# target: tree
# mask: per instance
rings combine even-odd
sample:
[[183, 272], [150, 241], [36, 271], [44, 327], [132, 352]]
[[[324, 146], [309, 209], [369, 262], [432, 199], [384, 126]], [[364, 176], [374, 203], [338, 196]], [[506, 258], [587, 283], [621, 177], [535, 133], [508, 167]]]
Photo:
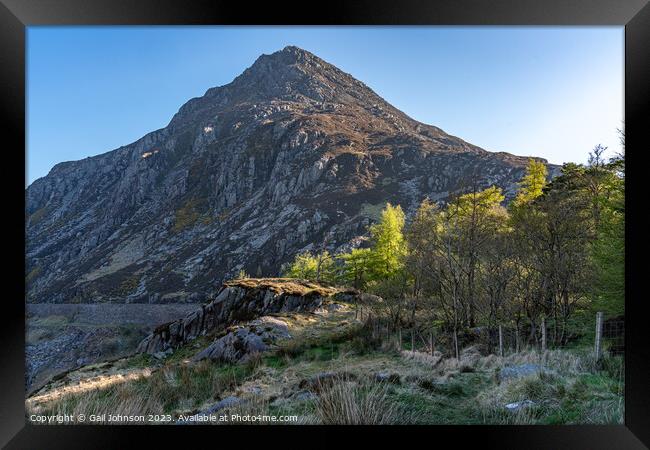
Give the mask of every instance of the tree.
[[284, 275], [291, 278], [298, 278], [302, 279], [315, 280], [316, 278], [318, 262], [317, 258], [309, 252], [305, 252], [297, 255], [289, 266]]
[[371, 265], [372, 253], [371, 249], [367, 248], [363, 248], [361, 249], [352, 249], [350, 253], [340, 255], [340, 258], [343, 262], [343, 266], [341, 274], [341, 280], [345, 283], [351, 283], [354, 288], [361, 289], [365, 288], [367, 283]]
[[306, 252], [296, 255], [295, 259], [284, 272], [284, 276], [291, 278], [296, 278], [305, 279], [318, 282], [334, 282], [336, 277], [334, 260], [327, 250], [315, 255], [310, 252]]
[[427, 269], [431, 263], [431, 256], [435, 254], [437, 244], [436, 237], [440, 212], [436, 204], [425, 198], [420, 205], [410, 226], [406, 235], [406, 240], [408, 248], [406, 262], [407, 268], [413, 279], [413, 296], [418, 297], [422, 294], [423, 290], [428, 290], [426, 284], [430, 277], [426, 276]]
[[462, 317], [462, 322], [471, 327], [476, 326], [476, 308], [478, 300], [477, 275], [480, 263], [480, 256], [484, 246], [493, 231], [495, 214], [502, 214], [501, 202], [505, 199], [500, 188], [493, 186], [479, 192], [475, 186], [472, 192], [460, 196], [453, 200], [448, 207], [446, 213], [453, 219], [447, 223], [453, 227], [451, 231], [455, 237], [455, 243], [457, 263], [462, 271], [461, 287], [459, 300], [464, 309]]
[[595, 308], [617, 315], [624, 313], [625, 265], [625, 191], [624, 168], [624, 155], [617, 155], [607, 163], [603, 167], [607, 174], [602, 183], [601, 195], [598, 200], [599, 210], [596, 237], [591, 249], [592, 260], [596, 277], [593, 284], [592, 293], [594, 300]]
[[568, 320], [579, 301], [583, 300], [590, 273], [588, 259], [589, 244], [593, 236], [593, 222], [588, 199], [584, 194], [584, 167], [570, 163], [563, 166], [561, 175], [555, 178], [546, 188], [543, 195], [517, 209], [513, 216], [519, 263], [528, 272], [527, 276], [528, 282], [534, 283], [532, 291], [533, 298], [528, 303], [527, 313], [531, 322], [531, 339], [535, 339], [536, 322], [539, 317], [552, 317], [553, 329], [552, 339], [556, 343], [566, 343], [568, 337]]
[[406, 245], [403, 233], [405, 218], [403, 211], [399, 205], [394, 207], [388, 202], [381, 214], [380, 221], [370, 227], [370, 232], [372, 244], [372, 252], [370, 276], [372, 280], [388, 279], [396, 275], [404, 267], [404, 259], [406, 255]]
[[544, 187], [546, 186], [547, 168], [543, 162], [530, 159], [526, 169], [526, 172], [519, 184], [520, 188], [514, 201], [513, 202], [513, 206], [518, 207], [528, 204], [542, 195]]
[[326, 249], [316, 256], [316, 266], [315, 281], [320, 282], [330, 283], [334, 282], [336, 278], [335, 263], [333, 258]]

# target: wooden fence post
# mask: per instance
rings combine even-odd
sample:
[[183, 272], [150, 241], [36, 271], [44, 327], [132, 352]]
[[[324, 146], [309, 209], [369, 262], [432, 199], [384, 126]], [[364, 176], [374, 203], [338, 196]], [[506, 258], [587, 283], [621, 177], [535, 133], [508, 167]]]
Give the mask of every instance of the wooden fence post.
[[600, 360], [602, 349], [602, 334], [603, 316], [603, 312], [597, 312], [596, 317], [596, 324], [595, 347], [595, 354], [596, 360]]
[[413, 327], [411, 330], [411, 351], [414, 352], [415, 352], [415, 330]]
[[504, 356], [503, 347], [503, 336], [502, 325], [500, 324], [498, 328], [499, 338], [499, 354], [502, 358]]
[[541, 323], [542, 341], [541, 343], [542, 347], [542, 352], [545, 352], [546, 350], [546, 328], [545, 317], [542, 317]]
[[515, 348], [516, 346], [515, 352], [518, 353], [520, 352], [520, 340], [519, 325], [520, 324], [516, 323], [515, 334], [516, 332], [515, 339]]
[[398, 327], [397, 330], [397, 347], [398, 351], [401, 351], [402, 347], [402, 342], [401, 327]]

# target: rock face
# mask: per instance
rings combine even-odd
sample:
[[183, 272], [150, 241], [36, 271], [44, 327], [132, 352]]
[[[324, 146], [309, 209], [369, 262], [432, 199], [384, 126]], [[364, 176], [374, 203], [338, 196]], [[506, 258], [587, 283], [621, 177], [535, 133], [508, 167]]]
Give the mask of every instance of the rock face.
[[216, 341], [197, 356], [197, 359], [209, 358], [235, 362], [251, 353], [264, 351], [278, 338], [288, 335], [288, 330], [272, 319], [263, 316], [274, 313], [313, 311], [322, 306], [327, 299], [334, 296], [350, 301], [357, 293], [326, 288], [307, 282], [278, 279], [247, 279], [225, 283], [215, 299], [184, 318], [159, 326], [138, 345], [137, 351], [153, 354], [183, 345], [202, 335], [222, 330], [237, 323], [254, 320], [248, 326], [237, 328]]
[[150, 133], [135, 142], [102, 155], [56, 165], [46, 177], [37, 180], [26, 189], [26, 277], [28, 302], [84, 303], [101, 302], [154, 303], [204, 302], [216, 281], [230, 279], [242, 269], [253, 275], [273, 276], [300, 251], [326, 249], [333, 253], [361, 245], [368, 227], [386, 201], [401, 205], [410, 215], [425, 197], [441, 202], [471, 184], [483, 188], [496, 183], [511, 199], [528, 158], [486, 151], [432, 126], [417, 122], [386, 102], [361, 82], [310, 53], [292, 46], [270, 55], [264, 55], [229, 84], [209, 89], [203, 96], [186, 102], [165, 128]]
[[194, 356], [193, 361], [199, 361], [205, 359], [231, 363], [244, 362], [252, 355], [268, 351], [275, 347], [277, 340], [291, 338], [287, 324], [276, 318], [264, 316], [241, 326], [236, 326], [224, 336], [216, 340], [209, 346]]

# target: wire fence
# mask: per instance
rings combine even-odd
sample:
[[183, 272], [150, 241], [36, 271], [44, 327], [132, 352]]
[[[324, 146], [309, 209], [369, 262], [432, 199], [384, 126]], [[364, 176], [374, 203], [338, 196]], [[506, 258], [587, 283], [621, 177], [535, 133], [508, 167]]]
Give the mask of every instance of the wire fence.
[[615, 356], [624, 354], [624, 316], [607, 317], [600, 311], [585, 323], [587, 332], [568, 331], [566, 324], [562, 325], [553, 320], [542, 319], [538, 324], [497, 325], [478, 327], [455, 332], [430, 326], [403, 327], [384, 318], [374, 315], [370, 310], [361, 308], [357, 313], [358, 318], [363, 319], [373, 338], [390, 345], [399, 350], [410, 350], [429, 353], [439, 352], [447, 356], [455, 356], [464, 348], [477, 345], [482, 353], [504, 356], [535, 348], [541, 351], [582, 346], [593, 343], [593, 352], [598, 359], [605, 354]]

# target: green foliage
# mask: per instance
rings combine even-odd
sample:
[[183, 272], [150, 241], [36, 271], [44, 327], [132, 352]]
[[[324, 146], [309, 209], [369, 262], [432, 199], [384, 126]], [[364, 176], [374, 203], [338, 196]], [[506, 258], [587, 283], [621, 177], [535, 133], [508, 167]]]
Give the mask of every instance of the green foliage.
[[[604, 148], [596, 146], [587, 166], [570, 163], [563, 165], [561, 174], [548, 183], [546, 164], [530, 159], [516, 197], [507, 209], [503, 205], [505, 197], [500, 188], [492, 186], [482, 190], [476, 189], [453, 197], [443, 206], [424, 199], [408, 227], [401, 206], [387, 204], [369, 230], [370, 246], [332, 257], [327, 253], [298, 255], [286, 272], [286, 276], [321, 281], [343, 283], [379, 295], [382, 299], [369, 306], [372, 312], [388, 318], [393, 326], [416, 326], [440, 328], [461, 333], [468, 328], [485, 325], [493, 335], [500, 324], [514, 327], [525, 340], [517, 344], [538, 345], [542, 319], [547, 327], [549, 345], [574, 345], [592, 337], [594, 310], [605, 311], [608, 316], [623, 314], [624, 300], [624, 159], [621, 155], [605, 163], [602, 157]], [[363, 204], [362, 215], [377, 216], [377, 205]]]
[[246, 269], [240, 269], [240, 270], [235, 278], [236, 279], [246, 279], [250, 278], [250, 275], [244, 270]]
[[593, 165], [586, 174], [596, 179], [589, 184], [594, 198], [592, 202], [596, 223], [596, 233], [597, 237], [591, 248], [594, 267], [596, 274], [593, 290], [594, 302], [597, 308], [615, 315], [624, 313], [625, 237], [625, 204], [624, 159], [622, 155], [614, 158], [607, 164]]
[[370, 231], [371, 239], [373, 244], [369, 278], [373, 280], [386, 279], [395, 276], [404, 266], [404, 259], [406, 255], [406, 242], [403, 233], [405, 218], [403, 211], [399, 205], [393, 207], [389, 202], [383, 212], [382, 210], [380, 221], [370, 227]]
[[543, 190], [546, 185], [547, 170], [546, 166], [543, 162], [530, 159], [526, 169], [526, 173], [520, 182], [520, 188], [513, 203], [514, 207], [522, 206], [531, 202], [542, 195]]
[[371, 249], [367, 248], [361, 249], [352, 249], [350, 253], [340, 255], [339, 257], [343, 262], [343, 268], [341, 276], [341, 279], [344, 283], [349, 284], [358, 289], [364, 288], [367, 282], [371, 268], [373, 255]]
[[333, 283], [336, 277], [334, 264], [334, 260], [327, 250], [317, 254], [313, 254], [309, 252], [302, 253], [297, 255], [294, 260], [284, 272], [284, 277], [304, 279], [311, 281]]

